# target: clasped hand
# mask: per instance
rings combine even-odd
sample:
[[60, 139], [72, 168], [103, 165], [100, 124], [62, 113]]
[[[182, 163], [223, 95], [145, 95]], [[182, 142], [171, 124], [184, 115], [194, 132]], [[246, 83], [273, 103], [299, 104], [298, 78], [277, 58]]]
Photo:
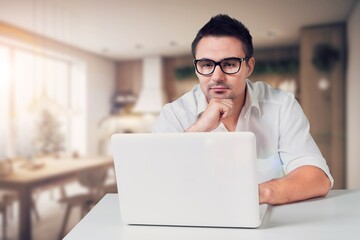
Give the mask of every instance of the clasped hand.
[[223, 120], [231, 116], [233, 112], [233, 100], [229, 99], [227, 99], [211, 98], [208, 105], [204, 112], [202, 113], [200, 118], [188, 129], [185, 131], [190, 132], [209, 132], [217, 128]]

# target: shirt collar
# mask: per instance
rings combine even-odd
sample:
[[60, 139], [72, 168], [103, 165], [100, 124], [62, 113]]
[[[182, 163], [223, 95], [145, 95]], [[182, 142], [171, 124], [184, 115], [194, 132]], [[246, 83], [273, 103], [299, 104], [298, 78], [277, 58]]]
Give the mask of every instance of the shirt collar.
[[248, 117], [250, 113], [252, 108], [257, 109], [260, 117], [261, 115], [261, 110], [259, 104], [258, 98], [257, 98], [253, 88], [253, 84], [248, 78], [246, 81], [246, 91], [247, 91], [245, 104], [244, 106], [245, 116]]
[[199, 90], [195, 92], [197, 101], [198, 101], [197, 108], [197, 112], [196, 112], [198, 119], [200, 116], [205, 110], [208, 104], [208, 103], [205, 96], [201, 90], [199, 83], [197, 86], [197, 90]]
[[[248, 79], [246, 79], [246, 91], [247, 91], [245, 103], [243, 111], [244, 109], [245, 113], [245, 116], [248, 116], [250, 113], [252, 108], [254, 108], [258, 110], [260, 117], [261, 115], [261, 111], [260, 109], [258, 100], [253, 89], [252, 82]], [[197, 101], [198, 101], [197, 108], [197, 117], [199, 118], [201, 115], [205, 110], [208, 104], [208, 103], [205, 96], [201, 90], [201, 89], [198, 83], [197, 88], [198, 91], [195, 92]]]

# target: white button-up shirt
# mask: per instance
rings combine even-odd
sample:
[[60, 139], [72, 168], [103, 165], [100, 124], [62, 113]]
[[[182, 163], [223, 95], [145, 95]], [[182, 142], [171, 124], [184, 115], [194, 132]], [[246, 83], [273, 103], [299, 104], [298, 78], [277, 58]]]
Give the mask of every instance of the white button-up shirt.
[[[309, 132], [309, 123], [294, 95], [271, 87], [265, 83], [261, 82], [252, 83], [247, 79], [247, 91], [245, 104], [241, 112], [237, 122], [236, 131], [251, 131], [256, 135], [257, 147], [257, 166], [259, 174], [259, 182], [262, 182], [281, 177], [299, 167], [306, 165], [310, 165], [318, 167], [326, 173], [333, 186], [333, 180], [326, 162]], [[152, 132], [183, 132], [195, 123], [200, 116], [205, 110], [208, 104], [205, 96], [202, 92], [198, 84], [192, 90], [173, 102], [169, 103], [164, 106], [154, 127]], [[222, 122], [214, 131], [228, 131]]]

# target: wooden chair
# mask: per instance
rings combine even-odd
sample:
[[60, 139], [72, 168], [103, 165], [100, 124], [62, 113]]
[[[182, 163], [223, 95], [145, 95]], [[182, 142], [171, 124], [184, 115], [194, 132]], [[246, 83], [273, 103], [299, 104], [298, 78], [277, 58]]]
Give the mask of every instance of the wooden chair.
[[[0, 213], [2, 217], [2, 239], [6, 239], [7, 237], [7, 227], [8, 217], [13, 217], [13, 205], [17, 200], [18, 202], [18, 196], [16, 192], [9, 190], [1, 190], [0, 193]], [[12, 167], [15, 161], [14, 159], [6, 159], [4, 160], [0, 160], [1, 162], [0, 172], [0, 176], [5, 175], [11, 172], [12, 171]], [[32, 210], [35, 216], [35, 220], [40, 220], [40, 216], [37, 209], [35, 202], [32, 199], [31, 206]]]
[[[0, 194], [0, 213], [2, 216], [2, 238], [0, 239], [6, 239], [7, 237], [7, 226], [8, 218], [14, 217], [13, 216], [13, 205], [17, 200], [18, 202], [18, 196], [15, 192], [9, 191], [1, 191]], [[40, 220], [40, 216], [37, 209], [34, 199], [31, 204], [32, 212], [33, 213], [36, 220], [38, 221]]]
[[2, 216], [2, 238], [5, 239], [7, 238], [7, 225], [8, 211], [9, 205], [11, 205], [16, 197], [16, 196], [12, 194], [3, 193], [1, 194], [0, 205], [0, 212]]
[[107, 177], [108, 172], [108, 168], [102, 168], [104, 169], [91, 170], [78, 175], [78, 180], [81, 185], [87, 188], [87, 192], [85, 193], [78, 194], [71, 196], [65, 196], [68, 194], [63, 193], [64, 197], [59, 202], [66, 204], [66, 209], [63, 221], [61, 227], [59, 235], [59, 239], [63, 239], [71, 212], [74, 207], [80, 207], [80, 219], [84, 217], [99, 200], [104, 196], [104, 192], [103, 188]]
[[6, 239], [7, 237], [7, 207], [6, 203], [2, 202], [0, 202], [0, 211], [2, 218], [2, 239]]

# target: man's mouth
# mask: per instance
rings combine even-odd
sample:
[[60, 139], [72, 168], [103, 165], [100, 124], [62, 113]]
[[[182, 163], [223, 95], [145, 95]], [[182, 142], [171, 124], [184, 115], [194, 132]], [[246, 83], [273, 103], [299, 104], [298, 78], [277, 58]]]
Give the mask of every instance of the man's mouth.
[[214, 87], [210, 87], [209, 90], [212, 91], [216, 92], [217, 93], [222, 93], [229, 89], [228, 87], [222, 86], [212, 86]]

